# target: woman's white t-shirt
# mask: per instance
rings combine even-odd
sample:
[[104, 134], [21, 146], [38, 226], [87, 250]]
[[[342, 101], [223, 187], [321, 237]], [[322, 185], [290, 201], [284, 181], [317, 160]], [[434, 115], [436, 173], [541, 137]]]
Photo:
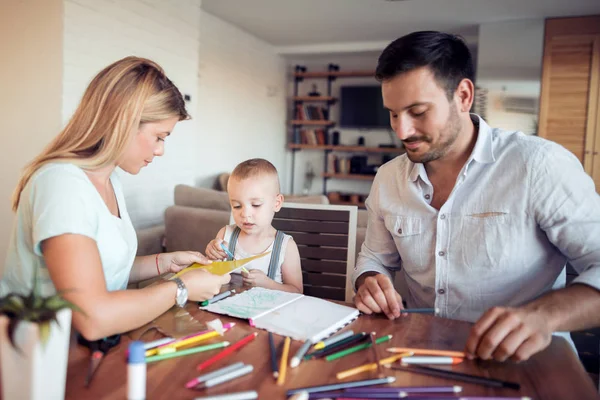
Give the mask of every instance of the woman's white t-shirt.
[[[115, 170], [110, 178], [118, 205], [120, 217], [114, 216], [109, 210], [101, 196], [84, 171], [75, 165], [68, 163], [51, 163], [40, 168], [32, 177], [22, 192], [12, 232], [0, 287], [0, 295], [15, 292], [26, 294], [31, 291], [34, 269], [38, 270], [38, 288], [45, 297], [57, 292], [50, 278], [41, 250], [41, 244], [44, 240], [64, 234], [75, 234], [87, 236], [96, 242], [101, 260], [107, 289], [113, 291], [126, 288], [137, 249], [137, 237], [126, 208], [122, 187]], [[84, 260], [78, 268], [88, 268]]]

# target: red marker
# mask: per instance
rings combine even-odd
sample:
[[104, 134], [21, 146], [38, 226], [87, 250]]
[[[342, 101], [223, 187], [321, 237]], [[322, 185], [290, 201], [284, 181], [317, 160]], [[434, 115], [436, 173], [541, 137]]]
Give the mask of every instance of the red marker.
[[234, 343], [221, 352], [217, 354], [205, 361], [201, 363], [197, 366], [197, 370], [199, 371], [204, 369], [216, 362], [220, 360], [230, 354], [252, 341], [259, 333], [255, 332]]

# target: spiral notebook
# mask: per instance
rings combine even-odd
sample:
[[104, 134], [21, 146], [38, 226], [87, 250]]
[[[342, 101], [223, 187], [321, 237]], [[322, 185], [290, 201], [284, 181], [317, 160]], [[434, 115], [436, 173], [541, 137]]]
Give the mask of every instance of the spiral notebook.
[[358, 317], [359, 313], [357, 309], [314, 297], [292, 293], [256, 287], [201, 308], [207, 311], [239, 318], [248, 319], [251, 325], [281, 335], [290, 337], [295, 340], [310, 340], [315, 343], [331, 335], [351, 322]]

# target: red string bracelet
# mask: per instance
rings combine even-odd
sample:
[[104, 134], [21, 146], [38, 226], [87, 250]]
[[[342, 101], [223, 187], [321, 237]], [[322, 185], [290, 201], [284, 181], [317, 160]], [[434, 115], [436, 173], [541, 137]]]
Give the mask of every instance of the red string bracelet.
[[159, 267], [159, 261], [158, 259], [160, 254], [156, 254], [156, 266], [158, 274], [159, 275], [161, 275]]

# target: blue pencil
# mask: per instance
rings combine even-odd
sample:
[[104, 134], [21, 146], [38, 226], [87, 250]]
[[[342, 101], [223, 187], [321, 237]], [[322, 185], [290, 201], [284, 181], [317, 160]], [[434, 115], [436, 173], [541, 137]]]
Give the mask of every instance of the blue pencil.
[[436, 314], [440, 312], [439, 308], [413, 308], [411, 309], [405, 309], [401, 310], [401, 313], [419, 313], [432, 314]]
[[353, 381], [335, 384], [326, 385], [309, 387], [293, 389], [287, 391], [287, 396], [290, 396], [300, 392], [316, 393], [323, 392], [332, 391], [354, 387], [359, 387], [393, 383], [397, 379], [394, 377], [385, 377], [387, 378], [374, 379], [358, 381]]

